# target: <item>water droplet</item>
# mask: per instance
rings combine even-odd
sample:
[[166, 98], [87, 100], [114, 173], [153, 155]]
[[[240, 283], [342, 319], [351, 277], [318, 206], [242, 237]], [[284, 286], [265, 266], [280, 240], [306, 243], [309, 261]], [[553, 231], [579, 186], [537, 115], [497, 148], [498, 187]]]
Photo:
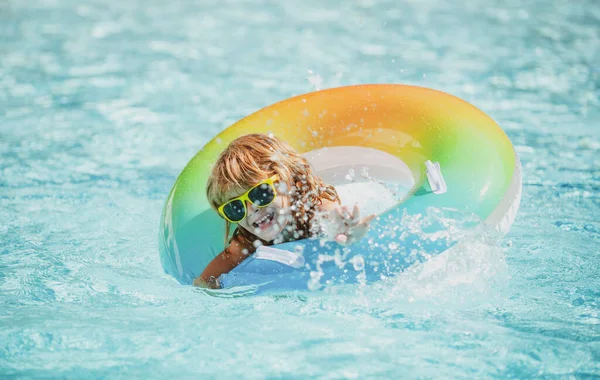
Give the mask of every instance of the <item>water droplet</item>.
[[350, 261], [356, 271], [360, 271], [364, 270], [365, 264], [364, 258], [362, 256], [358, 255], [355, 255]]

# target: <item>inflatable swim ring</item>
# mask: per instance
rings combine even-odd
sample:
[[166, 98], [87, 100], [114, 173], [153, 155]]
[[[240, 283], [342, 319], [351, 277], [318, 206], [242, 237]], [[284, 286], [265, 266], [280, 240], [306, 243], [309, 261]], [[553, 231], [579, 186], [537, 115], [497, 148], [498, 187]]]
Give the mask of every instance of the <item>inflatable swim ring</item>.
[[[338, 185], [354, 181], [359, 177], [380, 183], [406, 188], [407, 192], [397, 199], [394, 206], [381, 213], [372, 223], [368, 235], [359, 242], [347, 247], [311, 239], [260, 248], [240, 265], [219, 279], [223, 287], [251, 285], [260, 290], [313, 289], [329, 283], [367, 282], [394, 275], [411, 265], [444, 251], [456, 243], [449, 232], [448, 218], [465, 221], [469, 228], [483, 225], [505, 235], [514, 219], [519, 205], [521, 190], [521, 167], [513, 146], [500, 127], [480, 110], [459, 98], [435, 90], [405, 85], [358, 85], [318, 91], [290, 98], [260, 110], [235, 123], [206, 144], [187, 165], [177, 179], [164, 205], [159, 234], [160, 259], [164, 270], [183, 284], [191, 284], [213, 258], [223, 250], [224, 222], [210, 206], [205, 193], [207, 177], [220, 152], [235, 138], [248, 133], [271, 133], [286, 141], [305, 156], [327, 183]], [[403, 226], [402, 221], [429, 217], [430, 221], [419, 232]]]

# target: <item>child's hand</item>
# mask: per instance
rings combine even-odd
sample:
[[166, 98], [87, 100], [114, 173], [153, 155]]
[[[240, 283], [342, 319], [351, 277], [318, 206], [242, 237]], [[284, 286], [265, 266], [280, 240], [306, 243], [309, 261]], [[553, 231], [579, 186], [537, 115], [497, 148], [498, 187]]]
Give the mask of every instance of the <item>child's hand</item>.
[[342, 245], [351, 244], [361, 239], [368, 231], [370, 221], [376, 217], [375, 213], [361, 220], [358, 206], [355, 205], [351, 214], [346, 206], [336, 208], [330, 211], [329, 220], [329, 224], [326, 233], [328, 238], [337, 242]]

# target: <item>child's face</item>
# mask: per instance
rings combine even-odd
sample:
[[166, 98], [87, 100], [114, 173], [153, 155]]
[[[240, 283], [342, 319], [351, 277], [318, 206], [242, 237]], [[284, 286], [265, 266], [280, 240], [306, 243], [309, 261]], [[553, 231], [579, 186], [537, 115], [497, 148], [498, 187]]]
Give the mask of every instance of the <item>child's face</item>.
[[277, 191], [277, 196], [273, 202], [266, 207], [260, 208], [250, 202], [246, 201], [247, 213], [246, 218], [239, 222], [239, 225], [259, 238], [266, 241], [272, 241], [281, 234], [290, 221], [291, 217], [289, 206], [290, 202], [288, 194], [284, 186], [276, 182], [275, 187]]

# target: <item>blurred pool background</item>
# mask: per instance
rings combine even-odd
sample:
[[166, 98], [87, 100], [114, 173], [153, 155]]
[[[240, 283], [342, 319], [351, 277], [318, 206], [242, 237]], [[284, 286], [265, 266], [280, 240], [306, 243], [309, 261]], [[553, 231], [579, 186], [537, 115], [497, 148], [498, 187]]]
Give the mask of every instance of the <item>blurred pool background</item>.
[[[600, 376], [600, 2], [593, 0], [571, 2], [498, 0], [459, 2], [435, 0], [381, 1], [229, 1], [89, 0], [0, 0], [0, 377], [5, 378], [404, 378], [576, 378]], [[273, 102], [314, 89], [361, 83], [405, 83], [440, 89], [471, 102], [495, 119], [511, 138], [523, 163], [524, 185], [520, 212], [501, 248], [476, 241], [445, 270], [426, 277], [407, 274], [381, 284], [299, 295], [219, 298], [180, 284], [162, 272], [156, 248], [160, 209], [176, 177], [191, 157], [215, 134], [242, 117]]]

